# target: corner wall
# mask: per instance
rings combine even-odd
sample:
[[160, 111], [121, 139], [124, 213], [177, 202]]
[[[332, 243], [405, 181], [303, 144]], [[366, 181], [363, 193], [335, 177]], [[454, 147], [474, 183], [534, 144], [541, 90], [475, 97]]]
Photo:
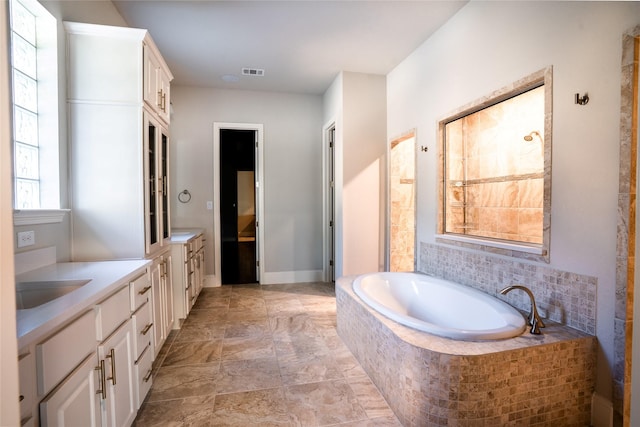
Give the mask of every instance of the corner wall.
[[335, 120], [336, 126], [335, 166], [336, 208], [336, 277], [383, 270], [385, 261], [386, 172], [387, 168], [386, 151], [386, 76], [347, 72], [342, 72], [324, 95], [325, 110], [324, 114], [325, 126], [329, 120]]
[[[437, 208], [437, 161], [438, 157], [437, 122], [452, 111], [547, 66], [553, 66], [553, 130], [551, 244], [549, 265], [523, 261], [521, 265], [548, 268], [596, 278], [596, 332], [599, 344], [596, 392], [611, 402], [613, 398], [613, 372], [616, 365], [614, 334], [616, 279], [617, 207], [620, 125], [620, 78], [622, 33], [640, 23], [640, 4], [635, 2], [471, 2], [456, 15], [388, 75], [388, 134], [393, 135], [412, 127], [418, 128], [418, 143], [432, 149], [418, 155], [418, 241], [423, 245], [446, 246], [436, 240]], [[503, 263], [503, 257], [494, 254], [484, 266], [465, 264], [457, 266], [460, 270], [480, 268], [491, 270]], [[592, 100], [585, 106], [575, 105], [573, 96], [586, 91]], [[457, 248], [459, 254], [474, 254], [473, 249]]]
[[[261, 283], [287, 282], [291, 277], [298, 281], [321, 280], [322, 270], [322, 96], [218, 89], [173, 85], [171, 94], [174, 113], [171, 119], [171, 216], [172, 227], [180, 228], [193, 227], [205, 229], [206, 272], [209, 276], [215, 274], [213, 260], [214, 248], [213, 217], [216, 213], [206, 208], [206, 202], [214, 200], [213, 144], [213, 122], [264, 124], [264, 198], [263, 202], [264, 214], [260, 226], [264, 228], [264, 253], [261, 257], [266, 277], [261, 277]], [[187, 188], [193, 196], [187, 204], [177, 202], [177, 194]]]

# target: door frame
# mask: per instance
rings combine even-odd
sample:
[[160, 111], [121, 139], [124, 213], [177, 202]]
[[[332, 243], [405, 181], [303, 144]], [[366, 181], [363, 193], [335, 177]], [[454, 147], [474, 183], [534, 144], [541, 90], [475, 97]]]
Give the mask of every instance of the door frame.
[[[337, 256], [336, 251], [336, 225], [337, 221], [336, 212], [336, 165], [335, 161], [336, 145], [336, 124], [334, 119], [323, 127], [323, 176], [322, 178], [323, 186], [323, 274], [325, 283], [335, 281]], [[331, 187], [331, 178], [333, 178], [333, 190]], [[329, 224], [332, 219], [334, 224]]]
[[264, 276], [264, 263], [262, 255], [264, 251], [264, 199], [263, 195], [264, 189], [264, 155], [263, 124], [214, 122], [213, 127], [213, 224], [214, 267], [213, 286], [221, 286], [221, 228], [219, 210], [220, 212], [220, 130], [224, 129], [235, 130], [255, 130], [257, 139], [255, 171], [256, 187], [256, 259], [258, 266], [258, 284]]
[[413, 248], [413, 271], [417, 271], [417, 262], [418, 258], [417, 249], [418, 245], [417, 238], [417, 198], [418, 192], [417, 187], [418, 155], [418, 141], [416, 128], [412, 128], [398, 136], [390, 139], [387, 145], [386, 186], [386, 197], [385, 252], [385, 271], [391, 271], [392, 227], [392, 209], [391, 176], [392, 151], [395, 144], [399, 144], [409, 139], [414, 139], [413, 148], [414, 178], [412, 195], [413, 201], [413, 227], [414, 231]]

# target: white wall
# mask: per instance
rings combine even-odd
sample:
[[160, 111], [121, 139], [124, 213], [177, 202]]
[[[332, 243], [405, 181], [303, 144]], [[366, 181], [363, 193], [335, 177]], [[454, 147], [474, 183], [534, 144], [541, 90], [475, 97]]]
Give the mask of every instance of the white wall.
[[[67, 145], [66, 65], [65, 61], [66, 39], [62, 21], [71, 21], [120, 26], [128, 26], [111, 1], [97, 1], [39, 1], [56, 19], [58, 28], [58, 51], [59, 55], [58, 72], [59, 83], [58, 88], [59, 106], [58, 104], [59, 117], [60, 165], [61, 207], [66, 209], [69, 205], [68, 194]], [[71, 258], [70, 243], [70, 222], [67, 214], [62, 223], [32, 226], [16, 226], [14, 232], [29, 230], [34, 230], [36, 243], [34, 246], [19, 249], [14, 247], [15, 253], [56, 245], [57, 261], [67, 261]]]
[[[7, 80], [5, 75], [8, 65], [6, 17], [8, 2], [3, 1], [0, 6], [0, 43], [4, 52], [0, 63], [2, 77], [0, 83], [2, 87], [0, 101], [1, 105], [0, 114], [0, 141], [2, 151], [0, 169], [0, 269], [2, 273], [0, 280], [0, 375], [2, 386], [0, 390], [0, 426], [19, 425], [19, 411], [17, 399], [19, 395], [17, 379], [17, 359], [15, 319], [15, 290], [13, 260], [15, 232], [25, 230], [34, 230], [36, 234], [36, 246], [27, 249], [53, 245], [57, 247], [58, 261], [67, 261], [70, 256], [70, 233], [68, 216], [61, 224], [12, 227], [13, 214], [12, 205], [12, 177], [9, 152], [11, 145], [8, 109], [9, 104]], [[62, 21], [66, 20], [126, 26], [124, 21], [110, 1], [43, 1], [42, 3], [58, 21], [59, 81], [59, 124], [61, 185], [61, 207], [68, 207], [67, 190], [67, 156], [65, 63], [64, 59], [65, 41]]]
[[[12, 191], [11, 144], [10, 119], [9, 77], [8, 73], [9, 67], [7, 51], [5, 46], [0, 59], [0, 384], [0, 426], [7, 426], [18, 425], [20, 416], [18, 402], [19, 391], [17, 369], [16, 313], [14, 268], [13, 264]], [[8, 12], [7, 3], [3, 2], [0, 6], [0, 45], [7, 46], [8, 40], [7, 17]]]
[[[309, 272], [320, 275], [322, 270], [322, 184], [321, 180], [322, 102], [321, 96], [215, 89], [173, 85], [172, 90], [172, 102], [174, 113], [171, 120], [171, 187], [173, 192], [171, 204], [172, 227], [197, 227], [206, 229], [207, 273], [213, 274], [213, 211], [206, 209], [206, 201], [213, 201], [213, 122], [264, 124], [264, 217], [261, 224], [264, 228], [265, 252], [262, 259], [266, 273], [280, 273], [276, 277], [285, 277], [296, 272]], [[188, 204], [178, 203], [177, 194], [187, 188], [193, 196]]]
[[384, 224], [386, 177], [386, 80], [385, 76], [344, 72], [343, 77], [343, 193], [342, 197], [343, 211], [343, 275], [360, 274], [384, 269]]
[[384, 268], [384, 246], [386, 158], [386, 76], [347, 72], [342, 72], [324, 94], [324, 116], [325, 126], [334, 121], [336, 125], [335, 158], [335, 193], [336, 201], [335, 212], [336, 224], [335, 273], [336, 277], [378, 271]]
[[[600, 346], [596, 390], [600, 394], [610, 399], [612, 390], [611, 373], [613, 363], [616, 263], [618, 171], [619, 167], [621, 42], [622, 34], [640, 23], [640, 2], [471, 2], [388, 75], [388, 135], [395, 135], [413, 127], [417, 128], [418, 144], [428, 146], [431, 150], [418, 156], [418, 189], [417, 202], [418, 242], [435, 243], [437, 204], [437, 122], [452, 111], [549, 65], [553, 66], [553, 140], [552, 169], [551, 266], [563, 270], [598, 277], [597, 314], [597, 335]], [[577, 93], [588, 92], [591, 99], [587, 106], [576, 106], [573, 97]]]

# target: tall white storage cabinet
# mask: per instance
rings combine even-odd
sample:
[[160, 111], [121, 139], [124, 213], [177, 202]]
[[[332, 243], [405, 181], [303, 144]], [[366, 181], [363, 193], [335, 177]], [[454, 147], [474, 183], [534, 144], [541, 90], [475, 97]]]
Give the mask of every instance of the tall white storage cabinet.
[[162, 318], [154, 318], [154, 354], [158, 352], [167, 334], [166, 325], [173, 322], [173, 294], [162, 289], [171, 289], [171, 275], [166, 273], [166, 259], [170, 259], [169, 168], [169, 128], [170, 82], [173, 77], [147, 30], [89, 24], [64, 22], [67, 39], [67, 88], [72, 214], [72, 258], [76, 261], [146, 258], [155, 260], [151, 273], [154, 296], [152, 300], [163, 307], [154, 307], [153, 313], [162, 313]]

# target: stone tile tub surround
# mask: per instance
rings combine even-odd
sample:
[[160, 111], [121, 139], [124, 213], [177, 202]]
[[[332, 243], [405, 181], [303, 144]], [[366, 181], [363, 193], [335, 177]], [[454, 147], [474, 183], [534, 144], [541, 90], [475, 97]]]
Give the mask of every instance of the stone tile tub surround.
[[554, 322], [548, 322], [543, 335], [535, 336], [528, 333], [508, 340], [477, 342], [456, 341], [427, 334], [405, 327], [386, 318], [365, 305], [354, 293], [351, 286], [355, 277], [344, 277], [336, 282], [337, 325], [338, 333], [384, 396], [404, 426], [498, 426], [546, 425], [579, 426], [590, 425], [591, 397], [594, 389], [596, 338]]
[[500, 290], [512, 284], [521, 284], [527, 286], [533, 293], [541, 317], [566, 325], [591, 335], [595, 335], [596, 327], [596, 298], [597, 278], [555, 269], [545, 265], [513, 258], [505, 258], [489, 253], [480, 253], [449, 245], [430, 244], [422, 242], [420, 246], [419, 271], [426, 274], [460, 283], [483, 291], [506, 301], [521, 310], [528, 312], [530, 308], [529, 297], [523, 292], [511, 292], [504, 296], [498, 295]]

